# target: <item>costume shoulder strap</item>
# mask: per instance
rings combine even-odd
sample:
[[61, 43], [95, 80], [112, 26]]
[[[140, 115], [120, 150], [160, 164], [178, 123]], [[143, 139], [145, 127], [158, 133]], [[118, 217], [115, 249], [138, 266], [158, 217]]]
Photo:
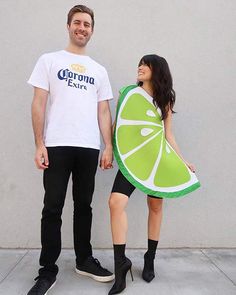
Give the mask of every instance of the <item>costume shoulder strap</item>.
[[134, 88], [138, 86], [136, 85], [127, 85], [129, 86], [125, 86], [120, 89], [119, 92], [120, 95], [124, 93], [125, 91], [127, 93], [128, 92]]

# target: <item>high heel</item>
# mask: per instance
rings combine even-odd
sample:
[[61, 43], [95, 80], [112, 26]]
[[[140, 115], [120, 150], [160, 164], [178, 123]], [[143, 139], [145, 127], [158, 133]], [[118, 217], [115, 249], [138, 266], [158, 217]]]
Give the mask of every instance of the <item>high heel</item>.
[[132, 263], [130, 268], [131, 269], [129, 269], [132, 281], [134, 281], [133, 275], [132, 272]]
[[133, 282], [133, 276], [131, 268], [132, 268], [132, 263], [126, 256], [126, 260], [122, 264], [115, 266], [115, 282], [108, 294], [108, 295], [117, 294], [121, 293], [126, 287], [126, 276], [128, 271], [130, 271], [131, 277]]
[[142, 278], [147, 282], [151, 282], [154, 278], [155, 277], [154, 268], [154, 258], [152, 258], [146, 253], [145, 252], [144, 259], [144, 266], [142, 274]]

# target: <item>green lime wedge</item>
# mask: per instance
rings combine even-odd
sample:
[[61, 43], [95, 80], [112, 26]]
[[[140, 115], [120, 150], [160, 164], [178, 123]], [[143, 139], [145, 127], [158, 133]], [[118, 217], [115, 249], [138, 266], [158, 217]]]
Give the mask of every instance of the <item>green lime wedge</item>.
[[187, 182], [190, 181], [191, 177], [189, 171], [184, 163], [178, 156], [170, 146], [164, 140], [163, 145], [162, 154], [156, 172], [154, 180], [155, 185], [159, 187], [164, 187], [177, 186]]
[[[123, 125], [118, 129], [117, 134], [118, 141], [120, 144], [120, 150], [121, 154], [125, 154], [132, 150], [136, 147], [147, 141], [148, 139], [152, 137], [157, 133], [163, 130], [162, 129], [162, 128], [158, 126], [140, 125]], [[129, 139], [127, 140], [123, 140], [124, 138]]]
[[159, 197], [173, 198], [182, 196], [198, 188], [200, 184], [195, 174], [191, 172], [182, 160], [176, 153], [166, 140], [165, 137], [164, 123], [161, 119], [161, 111], [155, 108], [153, 104], [152, 97], [147, 94], [141, 87], [133, 86], [129, 86], [122, 90], [118, 104], [116, 118], [116, 126], [114, 134], [114, 154], [120, 169], [124, 176], [136, 187], [148, 194]]

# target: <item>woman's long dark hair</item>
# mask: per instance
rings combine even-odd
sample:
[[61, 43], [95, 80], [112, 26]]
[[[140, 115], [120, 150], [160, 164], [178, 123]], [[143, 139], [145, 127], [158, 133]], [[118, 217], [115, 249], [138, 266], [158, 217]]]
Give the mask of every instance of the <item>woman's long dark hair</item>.
[[[175, 101], [175, 92], [172, 87], [173, 87], [173, 83], [172, 78], [169, 67], [167, 62], [164, 58], [154, 54], [146, 55], [142, 57], [139, 63], [139, 66], [143, 64], [147, 65], [152, 71], [151, 82], [153, 90], [153, 102], [155, 106], [160, 108], [162, 113], [162, 120], [164, 120], [167, 116], [169, 109], [174, 113], [173, 108]], [[139, 81], [137, 86], [142, 86], [143, 82]]]

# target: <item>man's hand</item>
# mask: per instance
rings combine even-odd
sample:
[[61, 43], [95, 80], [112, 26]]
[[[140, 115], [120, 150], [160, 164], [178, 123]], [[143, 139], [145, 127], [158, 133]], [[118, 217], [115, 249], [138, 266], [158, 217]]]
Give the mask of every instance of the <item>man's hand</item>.
[[113, 159], [112, 146], [110, 147], [106, 147], [103, 152], [100, 160], [100, 166], [102, 170], [106, 169], [110, 169], [113, 168], [112, 161], [113, 163]]
[[36, 148], [35, 159], [35, 163], [38, 169], [43, 169], [43, 170], [47, 169], [49, 165], [48, 154], [46, 147], [43, 145], [40, 146]]

